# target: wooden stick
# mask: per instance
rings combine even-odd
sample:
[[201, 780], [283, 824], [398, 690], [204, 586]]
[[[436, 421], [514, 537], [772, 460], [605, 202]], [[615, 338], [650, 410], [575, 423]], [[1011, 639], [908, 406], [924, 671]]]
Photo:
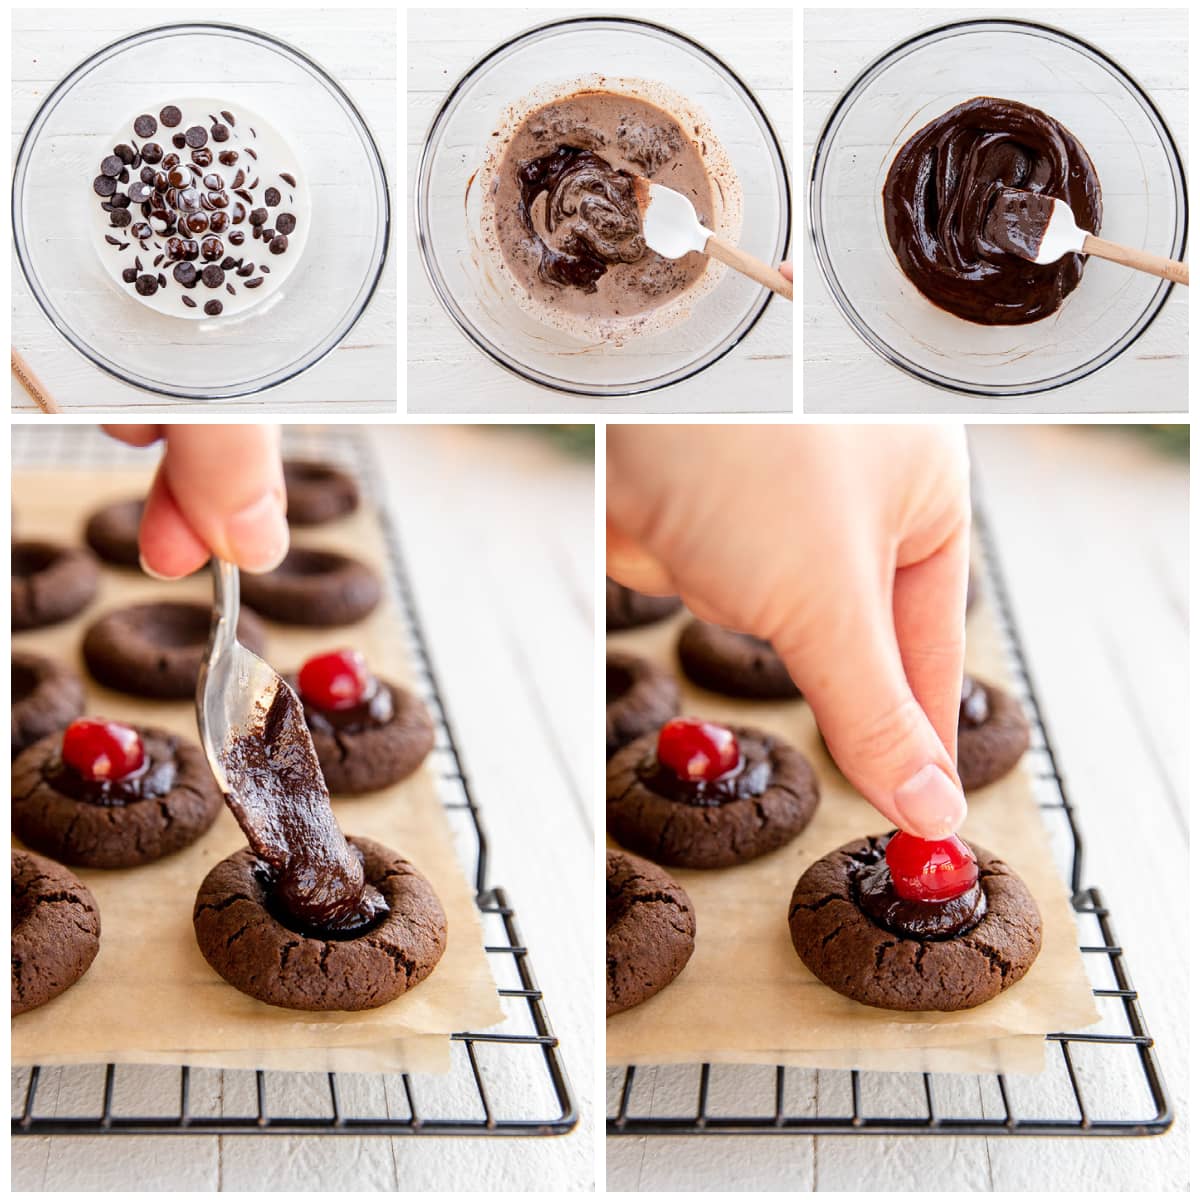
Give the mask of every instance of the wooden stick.
[[1187, 286], [1189, 282], [1189, 269], [1187, 264], [1151, 254], [1087, 234], [1084, 240], [1082, 252], [1124, 265]]
[[775, 268], [755, 258], [714, 233], [708, 239], [704, 252], [775, 292], [791, 302], [793, 296], [793, 284]]
[[44, 386], [18, 351], [11, 349], [11, 371], [26, 391], [44, 413], [51, 414], [59, 412], [59, 408]]

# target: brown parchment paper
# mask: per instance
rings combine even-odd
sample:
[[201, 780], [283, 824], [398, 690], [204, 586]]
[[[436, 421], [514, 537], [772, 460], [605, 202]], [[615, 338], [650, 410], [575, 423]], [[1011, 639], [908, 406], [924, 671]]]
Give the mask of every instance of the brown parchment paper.
[[[708, 1061], [878, 1070], [1035, 1073], [1043, 1069], [1045, 1033], [1077, 1029], [1099, 1020], [1078, 947], [1076, 923], [1036, 806], [1032, 783], [1023, 766], [991, 786], [972, 794], [963, 836], [1001, 855], [1024, 879], [1038, 902], [1044, 925], [1043, 949], [1027, 977], [986, 1005], [960, 1013], [897, 1013], [859, 1005], [819, 983], [795, 954], [787, 923], [788, 903], [796, 881], [813, 861], [851, 839], [887, 831], [888, 823], [852, 789], [823, 748], [810, 708], [802, 701], [768, 703], [732, 700], [694, 687], [680, 674], [674, 649], [680, 629], [690, 616], [686, 612], [662, 624], [610, 635], [607, 644], [674, 668], [682, 686], [682, 711], [764, 728], [785, 736], [806, 754], [820, 778], [821, 801], [811, 825], [790, 845], [743, 866], [714, 871], [671, 870], [694, 902], [697, 918], [696, 951], [680, 976], [656, 997], [607, 1021], [607, 1059], [614, 1066]], [[1004, 686], [1010, 683], [990, 595], [981, 595], [968, 619], [968, 669]]]
[[[496, 1024], [503, 1016], [483, 946], [481, 924], [428, 766], [400, 784], [370, 796], [334, 800], [335, 813], [347, 834], [368, 836], [403, 852], [430, 879], [448, 915], [448, 947], [435, 972], [412, 992], [381, 1008], [358, 1013], [302, 1013], [268, 1006], [236, 991], [207, 966], [196, 945], [190, 916], [197, 887], [213, 865], [246, 843], [227, 809], [201, 841], [177, 855], [133, 870], [77, 872], [97, 898], [102, 928], [100, 952], [84, 979], [53, 1002], [13, 1020], [13, 1063], [142, 1062], [284, 1069], [445, 1071], [449, 1064], [449, 1033]], [[14, 634], [13, 646], [41, 652], [75, 664], [88, 687], [88, 712], [138, 723], [153, 723], [197, 739], [193, 703], [144, 701], [102, 688], [88, 677], [79, 652], [84, 628], [101, 613], [125, 604], [156, 599], [212, 599], [207, 570], [185, 581], [166, 583], [105, 564], [98, 598], [79, 618], [60, 626]], [[87, 516], [109, 500], [144, 494], [150, 478], [148, 471], [18, 471], [13, 478], [13, 535], [79, 543]], [[294, 671], [310, 653], [345, 645], [359, 647], [380, 675], [404, 684], [412, 679], [401, 623], [388, 582], [380, 608], [354, 627], [311, 630], [268, 623], [267, 659], [280, 670]], [[334, 548], [360, 556], [388, 576], [386, 545], [377, 518], [366, 506], [356, 514], [327, 526], [292, 532], [295, 543]]]

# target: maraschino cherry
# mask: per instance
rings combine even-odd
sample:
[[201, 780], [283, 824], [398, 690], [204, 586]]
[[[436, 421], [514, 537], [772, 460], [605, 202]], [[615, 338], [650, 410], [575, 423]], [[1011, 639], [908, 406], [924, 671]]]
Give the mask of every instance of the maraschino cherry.
[[895, 891], [902, 899], [937, 903], [950, 900], [968, 891], [978, 880], [978, 864], [970, 848], [956, 834], [945, 840], [927, 841], [901, 831], [895, 834], [887, 844], [885, 855]]
[[145, 763], [145, 752], [141, 738], [136, 729], [123, 723], [100, 719], [82, 718], [71, 723], [63, 733], [62, 760], [85, 779], [98, 782], [123, 779], [137, 772]]
[[368, 696], [372, 680], [365, 658], [359, 651], [347, 649], [317, 655], [307, 660], [300, 669], [298, 677], [299, 689], [303, 698], [317, 708], [335, 711], [351, 708], [363, 702]]
[[740, 760], [740, 750], [733, 731], [718, 724], [690, 718], [676, 718], [666, 723], [660, 730], [657, 746], [657, 758], [682, 780], [712, 782], [735, 768]]

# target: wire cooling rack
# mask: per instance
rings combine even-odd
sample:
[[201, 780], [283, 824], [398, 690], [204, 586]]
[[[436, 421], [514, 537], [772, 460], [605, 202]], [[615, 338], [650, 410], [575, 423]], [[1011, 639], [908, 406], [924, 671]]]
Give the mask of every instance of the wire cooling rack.
[[[487, 885], [487, 839], [441, 695], [396, 531], [383, 504], [374, 461], [361, 431], [350, 425], [321, 430], [285, 427], [285, 453], [338, 464], [353, 472], [384, 525], [401, 617], [400, 637], [407, 643], [419, 693], [435, 719], [436, 737], [430, 760], [463, 866], [474, 881], [486, 944], [506, 1020], [499, 1030], [452, 1035], [451, 1070], [446, 1076], [315, 1073], [298, 1078], [292, 1073], [119, 1065], [20, 1068], [13, 1070], [13, 1134], [231, 1134], [544, 1136], [569, 1132], [577, 1124], [577, 1110], [540, 988], [514, 912], [502, 888]], [[145, 454], [119, 445], [90, 427], [44, 423], [12, 426], [12, 467], [145, 465]], [[63, 1099], [79, 1111], [61, 1112]]]
[[[815, 1072], [798, 1068], [698, 1064], [680, 1067], [610, 1069], [607, 1124], [609, 1135], [795, 1134], [1050, 1135], [1142, 1136], [1165, 1132], [1174, 1117], [1122, 948], [1099, 889], [1083, 886], [1083, 843], [1023, 650], [986, 515], [977, 504], [975, 522], [984, 567], [1001, 625], [1003, 648], [1033, 731], [1028, 761], [1054, 855], [1069, 884], [1083, 953], [1102, 1021], [1089, 1032], [1051, 1034], [1047, 1069], [1036, 1077], [978, 1076], [978, 1091], [961, 1086], [963, 1078], [922, 1073], [887, 1074], [856, 1070], [819, 1072], [819, 1088], [812, 1083]], [[1096, 1096], [1102, 1084], [1107, 1100]]]

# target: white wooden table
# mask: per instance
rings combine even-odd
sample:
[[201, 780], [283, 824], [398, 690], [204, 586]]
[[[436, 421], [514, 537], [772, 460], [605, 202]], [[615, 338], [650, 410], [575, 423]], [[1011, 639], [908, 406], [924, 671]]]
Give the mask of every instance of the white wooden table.
[[[312, 57], [340, 82], [357, 104], [378, 143], [396, 204], [396, 18], [391, 9], [282, 7], [268, 9], [240, 8], [197, 9], [17, 8], [12, 17], [12, 139], [13, 155], [39, 104], [64, 75], [95, 50], [129, 33], [169, 20], [203, 19], [228, 22], [266, 30]], [[224, 401], [189, 402], [157, 396], [123, 384], [85, 360], [53, 328], [33, 298], [14, 255], [11, 266], [13, 346], [21, 352], [65, 413], [130, 411], [132, 417], [166, 408], [171, 414], [236, 412], [248, 415], [395, 412], [397, 400], [396, 269], [399, 213], [393, 211], [392, 248], [372, 302], [342, 344], [306, 373], [265, 393]], [[12, 410], [37, 413], [37, 407], [15, 379], [11, 381]]]
[[[520, 380], [488, 359], [465, 338], [438, 302], [421, 267], [411, 215], [406, 229], [408, 305], [407, 411], [427, 413], [566, 413], [584, 417], [599, 410], [610, 416], [628, 413], [791, 412], [793, 407], [793, 306], [775, 299], [746, 339], [717, 364], [688, 382], [640, 396], [597, 399], [563, 395]], [[408, 176], [411, 195], [425, 134], [448, 90], [474, 62], [499, 43], [553, 15], [557, 20], [573, 14], [557, 10], [437, 9], [410, 10], [408, 21]], [[788, 8], [742, 10], [732, 22], [727, 10], [690, 9], [638, 10], [635, 15], [669, 26], [712, 48], [745, 82], [766, 110], [788, 156], [793, 136], [793, 18]], [[787, 159], [795, 187], [795, 162]]]
[[[551, 1138], [142, 1137], [20, 1138], [12, 1141], [13, 1190], [263, 1191], [588, 1190], [594, 1178], [593, 1081], [596, 1019], [592, 929], [594, 861], [593, 815], [595, 724], [592, 718], [594, 584], [592, 464], [568, 457], [525, 431], [493, 427], [372, 428], [369, 432], [388, 481], [390, 511], [396, 521], [436, 670], [491, 844], [490, 883], [504, 886], [519, 919], [582, 1115], [574, 1134]], [[178, 1112], [178, 1075], [164, 1070], [161, 1084], [147, 1071], [143, 1111]], [[298, 1112], [323, 1081], [300, 1076], [276, 1110]], [[500, 1095], [504, 1080], [489, 1080]]]
[[[992, 399], [947, 392], [915, 380], [884, 362], [856, 334], [837, 309], [815, 264], [807, 231], [804, 238], [804, 411], [814, 413], [1097, 413], [1186, 411], [1188, 351], [1187, 288], [1176, 287], [1148, 331], [1114, 362], [1079, 383], [1043, 394]], [[796, 173], [807, 180], [815, 143], [832, 107], [859, 71], [891, 46], [937, 24], [987, 15], [1023, 17], [1068, 30], [1112, 55], [1150, 94], [1175, 138], [1187, 168], [1188, 125], [1187, 16], [1186, 9], [1087, 8], [1018, 10], [983, 13], [974, 9], [891, 9], [883, 10], [807, 9], [803, 25], [804, 51], [803, 159]]]
[[[1055, 1191], [1183, 1190], [1188, 1187], [1189, 938], [1185, 928], [1191, 905], [1188, 860], [1188, 484], [1186, 468], [1114, 428], [1003, 425], [974, 427], [972, 438], [977, 474], [1044, 714], [1082, 829], [1085, 846], [1084, 885], [1100, 887], [1112, 914], [1177, 1113], [1174, 1129], [1157, 1138], [757, 1137], [607, 1138], [608, 1184], [614, 1190], [666, 1190]], [[762, 1109], [763, 1079], [743, 1085]], [[1088, 1090], [1099, 1095], [1104, 1083], [1092, 1077]]]

